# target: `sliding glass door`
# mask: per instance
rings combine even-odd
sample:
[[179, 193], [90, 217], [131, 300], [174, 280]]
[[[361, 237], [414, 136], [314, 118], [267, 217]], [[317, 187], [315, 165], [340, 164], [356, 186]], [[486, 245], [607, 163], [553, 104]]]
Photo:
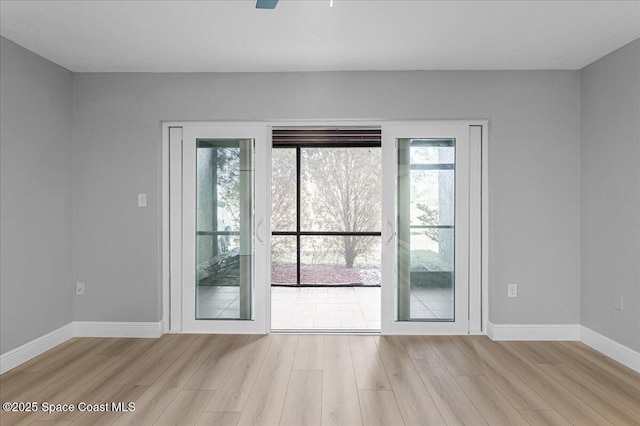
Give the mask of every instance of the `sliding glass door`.
[[[461, 334], [481, 331], [481, 263], [480, 214], [482, 125], [463, 124], [434, 125], [427, 123], [380, 123], [376, 143], [363, 143], [362, 128], [355, 127], [359, 142], [297, 141], [276, 141], [270, 126], [263, 124], [235, 124], [187, 125], [169, 128], [170, 302], [170, 329], [177, 332], [262, 333], [270, 331], [270, 284], [289, 287], [312, 286], [380, 286], [381, 317], [374, 319], [383, 334]], [[327, 320], [338, 318], [348, 306], [336, 302], [338, 309], [326, 313]]]
[[256, 180], [256, 171], [264, 174], [265, 166], [256, 164], [256, 150], [266, 151], [265, 128], [242, 128], [220, 127], [216, 128], [184, 128], [182, 142], [182, 272], [182, 330], [194, 332], [265, 332], [266, 323], [265, 282], [256, 289], [256, 278], [265, 265], [265, 221], [264, 208], [256, 210], [256, 194], [265, 190], [264, 179]]
[[383, 287], [383, 332], [463, 333], [468, 331], [469, 317], [468, 301], [469, 293], [469, 126], [443, 127], [400, 125], [383, 127], [383, 170], [384, 190], [383, 215], [385, 223], [383, 270], [383, 283], [393, 283]]

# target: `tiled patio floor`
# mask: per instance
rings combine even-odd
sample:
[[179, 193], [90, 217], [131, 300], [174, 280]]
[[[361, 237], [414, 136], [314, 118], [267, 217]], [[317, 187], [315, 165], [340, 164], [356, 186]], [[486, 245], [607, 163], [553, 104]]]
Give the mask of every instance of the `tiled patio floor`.
[[198, 319], [231, 319], [239, 317], [239, 286], [198, 286], [198, 291], [196, 315]]
[[311, 330], [322, 329], [379, 330], [381, 318], [381, 300], [380, 287], [272, 287], [271, 322], [272, 330], [291, 330], [300, 329]]
[[[380, 329], [381, 313], [381, 292], [379, 287], [272, 287], [271, 314], [271, 329], [276, 330], [366, 330], [375, 331]], [[239, 317], [239, 287], [220, 287], [199, 287], [197, 311], [198, 318], [206, 319], [210, 318], [229, 319]], [[453, 314], [453, 293], [452, 289], [436, 288], [413, 288], [411, 299], [411, 318], [436, 319], [451, 318]]]

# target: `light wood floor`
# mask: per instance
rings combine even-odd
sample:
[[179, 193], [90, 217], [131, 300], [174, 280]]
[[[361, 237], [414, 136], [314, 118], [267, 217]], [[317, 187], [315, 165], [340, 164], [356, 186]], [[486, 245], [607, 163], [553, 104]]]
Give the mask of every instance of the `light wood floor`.
[[0, 401], [28, 401], [75, 404], [85, 403], [135, 402], [135, 412], [68, 413], [1, 413], [0, 424], [71, 425], [166, 425], [375, 425], [461, 424], [472, 425], [640, 425], [640, 375], [578, 342], [494, 342], [483, 336], [446, 337], [398, 336], [290, 335], [247, 336], [236, 335], [166, 335], [159, 339], [78, 338], [69, 341], [0, 377]]

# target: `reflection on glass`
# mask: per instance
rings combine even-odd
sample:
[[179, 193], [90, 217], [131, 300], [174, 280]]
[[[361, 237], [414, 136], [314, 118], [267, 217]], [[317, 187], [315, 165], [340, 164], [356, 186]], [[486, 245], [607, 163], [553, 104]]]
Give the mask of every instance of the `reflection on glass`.
[[301, 155], [301, 231], [343, 232], [380, 232], [381, 184], [381, 148], [310, 148], [302, 147]]
[[252, 243], [253, 144], [253, 140], [198, 140], [196, 147], [196, 311], [196, 319], [251, 319]]
[[454, 170], [411, 170], [410, 193], [410, 222], [412, 226], [425, 225], [447, 225], [452, 226], [454, 223], [454, 211], [453, 198], [447, 194], [452, 194], [454, 189]]
[[402, 321], [415, 320], [454, 321], [454, 297], [455, 281], [454, 272], [455, 168], [455, 139], [398, 139], [398, 319]]
[[381, 240], [380, 236], [302, 236], [300, 240], [301, 252], [300, 280], [302, 285], [355, 285], [380, 286]]
[[296, 148], [279, 148], [272, 150], [272, 208], [271, 221], [272, 231], [296, 231]]

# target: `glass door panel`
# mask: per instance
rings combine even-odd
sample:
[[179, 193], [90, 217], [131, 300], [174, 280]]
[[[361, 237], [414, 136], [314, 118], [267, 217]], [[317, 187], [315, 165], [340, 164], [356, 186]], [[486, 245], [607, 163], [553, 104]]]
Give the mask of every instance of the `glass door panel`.
[[398, 146], [398, 250], [398, 320], [455, 321], [455, 271], [454, 267], [455, 237], [454, 215], [455, 209], [455, 139], [398, 139]]
[[469, 196], [469, 126], [444, 127], [424, 125], [398, 125], [383, 126], [383, 197], [382, 294], [383, 301], [382, 333], [468, 333]]
[[253, 140], [223, 140], [197, 139], [196, 146], [196, 278], [195, 287], [196, 319], [251, 319], [252, 245], [253, 214], [252, 209], [253, 177]]
[[[187, 127], [183, 128], [182, 153], [181, 218], [182, 226], [181, 241], [182, 253], [180, 326], [183, 332], [265, 332], [268, 308], [265, 303], [269, 280], [263, 268], [268, 264], [268, 239], [264, 236], [268, 225], [265, 205], [269, 199], [267, 190], [269, 153], [265, 127]], [[266, 161], [260, 163], [254, 160], [264, 156]]]

